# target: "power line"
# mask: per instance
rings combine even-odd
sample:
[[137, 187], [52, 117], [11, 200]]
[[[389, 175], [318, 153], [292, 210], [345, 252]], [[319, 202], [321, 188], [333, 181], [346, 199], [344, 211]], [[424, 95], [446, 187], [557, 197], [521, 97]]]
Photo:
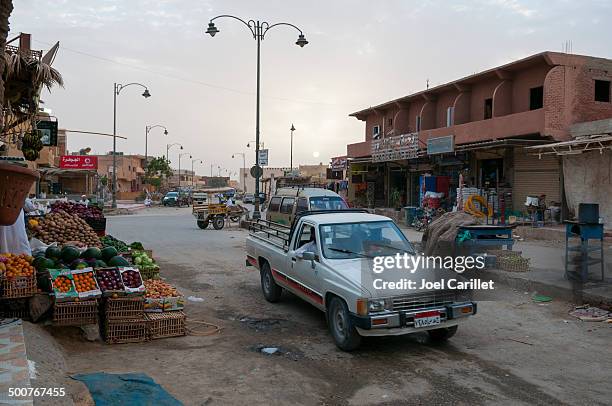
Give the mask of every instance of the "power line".
[[[106, 62], [131, 68], [171, 79], [199, 85], [249, 96], [255, 96], [255, 93], [214, 84], [201, 81], [160, 72], [143, 67], [118, 61], [108, 58], [69, 48], [62, 45], [60, 49], [68, 51], [80, 55], [88, 57]], [[337, 106], [350, 106], [347, 104], [342, 104], [316, 101], [292, 99], [274, 96], [263, 96], [263, 98], [272, 99], [283, 101], [307, 104], [313, 104]], [[41, 44], [50, 46], [54, 44], [34, 39], [33, 41]]]

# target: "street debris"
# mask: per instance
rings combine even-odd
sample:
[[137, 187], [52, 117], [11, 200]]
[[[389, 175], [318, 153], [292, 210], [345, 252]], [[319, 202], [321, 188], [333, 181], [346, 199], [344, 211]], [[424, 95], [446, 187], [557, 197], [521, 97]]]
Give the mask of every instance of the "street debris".
[[534, 344], [532, 343], [531, 343], [524, 341], [516, 339], [511, 338], [507, 338], [507, 340], [508, 340], [524, 344], [532, 346]]
[[293, 361], [297, 361], [304, 358], [304, 354], [300, 351], [292, 349], [285, 347], [259, 344], [249, 348], [253, 351], [257, 352], [266, 356], [282, 356], [289, 359]]
[[248, 316], [244, 316], [239, 319], [240, 322], [245, 324], [248, 327], [256, 330], [257, 331], [267, 331], [271, 329], [276, 327], [280, 327], [281, 323], [287, 320], [269, 318], [267, 319], [263, 319], [253, 318]]
[[202, 302], [205, 300], [202, 298], [193, 296], [189, 296], [187, 299], [188, 301], [195, 302]]
[[274, 354], [278, 352], [278, 348], [274, 347], [266, 347], [261, 349], [261, 352], [265, 354], [270, 355]]
[[595, 322], [606, 321], [609, 319], [610, 313], [609, 311], [601, 309], [597, 307], [589, 307], [579, 306], [568, 314], [577, 318], [582, 321], [590, 321]]
[[535, 294], [532, 296], [532, 300], [537, 303], [545, 303], [550, 302], [554, 299], [552, 297], [539, 294]]

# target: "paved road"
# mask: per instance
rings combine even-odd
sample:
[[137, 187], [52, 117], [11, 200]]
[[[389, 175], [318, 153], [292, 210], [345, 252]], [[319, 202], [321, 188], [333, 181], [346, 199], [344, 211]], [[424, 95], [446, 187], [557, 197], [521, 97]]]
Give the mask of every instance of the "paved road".
[[[127, 241], [139, 240], [152, 249], [161, 263], [163, 274], [186, 294], [205, 299], [200, 303], [188, 302], [188, 318], [216, 323], [225, 328], [220, 335], [206, 337], [190, 336], [147, 343], [110, 346], [96, 343], [74, 346], [70, 337], [59, 338], [68, 350], [70, 368], [74, 371], [141, 371], [149, 374], [187, 405], [230, 404], [284, 405], [455, 404], [604, 404], [612, 398], [612, 354], [610, 350], [611, 325], [582, 323], [567, 316], [568, 304], [555, 302], [545, 305], [532, 304], [528, 294], [501, 289], [498, 294], [504, 300], [480, 303], [478, 315], [467, 322], [449, 343], [433, 347], [421, 336], [368, 339], [360, 351], [348, 354], [336, 349], [327, 331], [323, 314], [288, 293], [279, 304], [269, 304], [261, 296], [258, 274], [244, 268], [245, 231], [237, 229], [219, 231], [198, 229], [187, 209], [146, 209], [137, 215], [109, 217], [109, 229], [112, 234]], [[281, 355], [266, 356], [256, 350], [261, 345], [281, 347]]]

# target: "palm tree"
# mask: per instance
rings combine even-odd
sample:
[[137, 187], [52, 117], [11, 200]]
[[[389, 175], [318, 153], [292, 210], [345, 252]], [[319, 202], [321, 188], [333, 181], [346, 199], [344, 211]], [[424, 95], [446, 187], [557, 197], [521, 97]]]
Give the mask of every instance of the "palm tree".
[[[9, 30], [9, 18], [11, 14], [13, 9], [13, 5], [12, 0], [0, 0], [0, 50], [4, 56], [4, 51]], [[4, 98], [3, 99], [4, 91], [4, 77], [0, 76], [0, 111], [2, 110]], [[0, 73], [5, 71], [6, 62], [4, 58], [0, 58]], [[0, 128], [3, 127], [3, 118], [0, 114]]]

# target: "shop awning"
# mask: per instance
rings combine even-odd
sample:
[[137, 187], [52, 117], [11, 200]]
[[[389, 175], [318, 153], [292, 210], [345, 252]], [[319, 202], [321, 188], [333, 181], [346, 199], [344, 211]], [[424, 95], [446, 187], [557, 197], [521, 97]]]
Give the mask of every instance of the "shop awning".
[[[540, 139], [532, 139], [510, 138], [503, 139], [483, 141], [458, 145], [456, 145], [455, 150], [457, 152], [470, 151], [482, 149], [496, 148], [507, 147], [528, 147], [539, 144], [543, 144], [549, 141], [548, 140]], [[426, 155], [426, 150], [424, 150], [424, 151]]]
[[595, 135], [580, 137], [573, 140], [546, 144], [542, 145], [532, 146], [526, 148], [530, 154], [538, 156], [554, 154], [557, 155], [575, 155], [590, 151], [602, 151], [612, 149], [612, 135], [606, 134], [602, 135]]
[[38, 170], [41, 174], [46, 175], [56, 176], [60, 175], [76, 174], [95, 173], [98, 171], [91, 169], [93, 170], [75, 169], [64, 169], [52, 167], [44, 168], [46, 167], [39, 167]]

